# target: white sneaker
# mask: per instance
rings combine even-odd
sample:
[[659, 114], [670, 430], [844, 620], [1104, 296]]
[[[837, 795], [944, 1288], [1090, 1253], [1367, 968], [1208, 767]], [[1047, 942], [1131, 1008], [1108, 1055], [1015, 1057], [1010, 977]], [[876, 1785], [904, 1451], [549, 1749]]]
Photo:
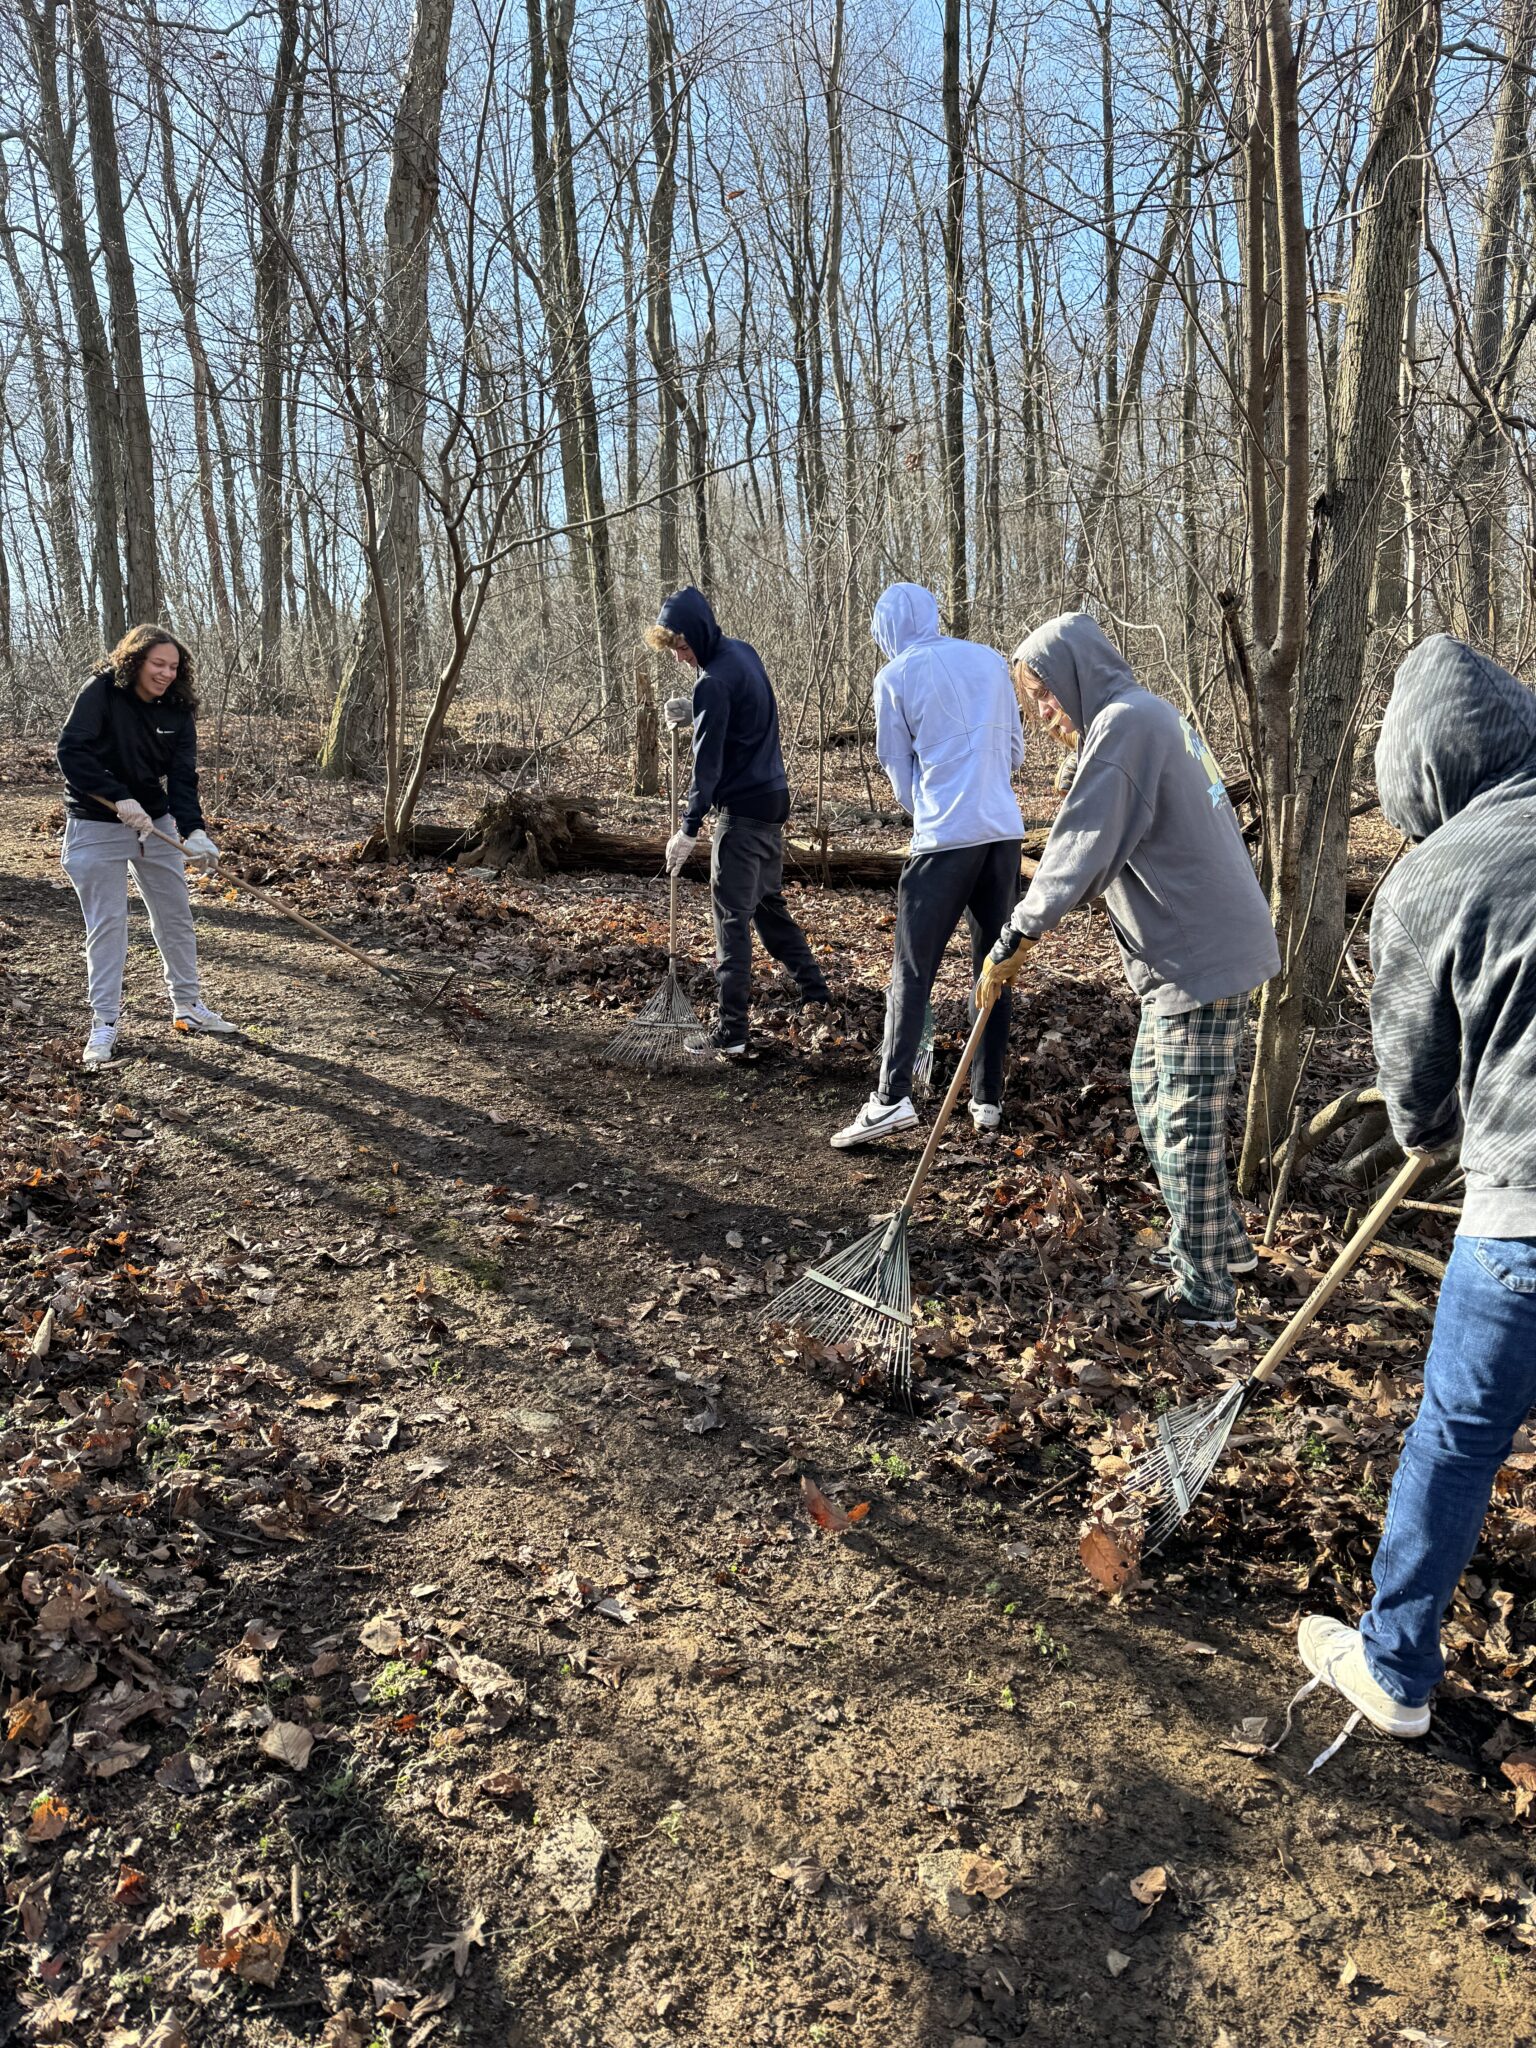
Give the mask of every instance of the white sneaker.
[[119, 1030], [118, 1023], [93, 1025], [82, 1053], [82, 1064], [87, 1067], [103, 1066], [111, 1060]]
[[172, 1028], [182, 1032], [193, 1032], [217, 1035], [238, 1035], [239, 1027], [227, 1021], [218, 1013], [199, 1001], [176, 1013]]
[[892, 1105], [883, 1104], [877, 1095], [873, 1095], [850, 1124], [831, 1136], [830, 1145], [837, 1149], [848, 1149], [917, 1126], [918, 1116], [909, 1096]]
[[1000, 1106], [973, 1100], [969, 1106], [969, 1113], [977, 1133], [991, 1132], [999, 1128], [1001, 1116]]
[[1360, 1632], [1331, 1617], [1314, 1614], [1302, 1618], [1298, 1631], [1298, 1652], [1309, 1673], [1341, 1694], [1382, 1733], [1405, 1739], [1423, 1736], [1431, 1724], [1430, 1706], [1407, 1707], [1391, 1697], [1370, 1673]]

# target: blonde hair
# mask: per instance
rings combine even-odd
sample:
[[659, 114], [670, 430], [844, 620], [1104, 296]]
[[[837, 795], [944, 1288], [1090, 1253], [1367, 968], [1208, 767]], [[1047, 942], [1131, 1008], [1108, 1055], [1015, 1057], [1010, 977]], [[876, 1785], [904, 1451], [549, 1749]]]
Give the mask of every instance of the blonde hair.
[[693, 652], [685, 634], [654, 623], [644, 633], [645, 644], [657, 653]]

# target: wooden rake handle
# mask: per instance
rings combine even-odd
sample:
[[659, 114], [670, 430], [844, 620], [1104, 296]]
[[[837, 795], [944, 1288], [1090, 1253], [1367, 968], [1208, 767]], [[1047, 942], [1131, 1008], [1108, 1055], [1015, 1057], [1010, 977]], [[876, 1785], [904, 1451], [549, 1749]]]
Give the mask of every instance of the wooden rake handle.
[[[259, 887], [247, 881], [232, 869], [220, 868], [220, 877], [279, 915], [288, 919], [332, 947], [414, 993], [409, 976], [379, 961], [359, 948], [352, 945]], [[151, 824], [149, 833], [178, 851], [184, 851], [181, 841]], [[92, 799], [115, 813], [115, 802], [91, 791]]]
[[1339, 1253], [1328, 1272], [1265, 1353], [1249, 1380], [1255, 1384], [1269, 1381], [1382, 1230], [1395, 1209], [1429, 1167], [1443, 1159], [1441, 1154], [1412, 1153]]
[[[670, 746], [669, 769], [669, 812], [673, 829], [677, 828], [678, 729], [673, 725], [669, 728]], [[680, 876], [672, 872], [669, 876], [669, 919], [668, 954], [669, 962], [675, 962], [677, 947], [677, 931]]]
[[953, 1077], [937, 1113], [930, 1134], [904, 1199], [893, 1221], [893, 1227], [910, 1215], [920, 1197], [938, 1148], [954, 1110], [997, 999], [995, 989], [979, 1008]]

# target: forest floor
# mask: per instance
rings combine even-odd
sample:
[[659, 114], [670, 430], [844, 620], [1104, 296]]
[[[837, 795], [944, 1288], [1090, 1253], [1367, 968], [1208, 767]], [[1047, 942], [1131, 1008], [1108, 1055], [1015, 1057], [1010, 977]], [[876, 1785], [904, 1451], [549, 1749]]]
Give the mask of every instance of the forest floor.
[[[215, 884], [199, 891], [205, 993], [245, 1029], [234, 1042], [173, 1036], [139, 907], [119, 1059], [87, 1077], [79, 913], [58, 869], [58, 792], [41, 753], [12, 759], [0, 809], [0, 1348], [10, 1379], [0, 1444], [0, 1611], [7, 1916], [0, 2038], [132, 2048], [398, 2048], [431, 2041], [500, 2048], [973, 2048], [1536, 2043], [1531, 1560], [1524, 1443], [1452, 1630], [1455, 1669], [1426, 1742], [1399, 1746], [1364, 1731], [1309, 1777], [1345, 1711], [1317, 1696], [1267, 1756], [1298, 1678], [1293, 1626], [1310, 1605], [1354, 1615], [1429, 1326], [1434, 1285], [1388, 1255], [1361, 1268], [1183, 1536], [1118, 1600], [1084, 1575], [1076, 1532], [1096, 1471], [1152, 1403], [1213, 1384], [1271, 1335], [1337, 1246], [1347, 1200], [1320, 1168], [1304, 1178], [1231, 1343], [1179, 1349], [1150, 1339], [1137, 1296], [1161, 1222], [1124, 1080], [1135, 1016], [1098, 921], [1039, 951], [1015, 1021], [1011, 1112], [996, 1139], [957, 1119], [914, 1233], [923, 1399], [895, 1413], [846, 1361], [765, 1341], [760, 1312], [781, 1275], [893, 1204], [916, 1146], [837, 1154], [824, 1141], [868, 1091], [889, 942], [888, 897], [806, 892], [799, 900], [842, 1007], [810, 1031], [763, 970], [756, 1059], [656, 1078], [606, 1067], [603, 1044], [661, 974], [663, 890], [605, 876], [491, 881], [346, 863], [363, 826], [345, 798], [293, 781], [263, 827], [213, 827], [247, 870], [358, 940], [461, 969], [443, 1009], [417, 1016], [386, 985]], [[965, 979], [957, 944], [942, 982], [940, 1066], [954, 1055]], [[1419, 1215], [1402, 1237], [1444, 1254], [1450, 1222]], [[852, 1517], [846, 1534], [817, 1525], [805, 1480]], [[692, 951], [705, 954], [706, 895], [687, 889]], [[1332, 1052], [1341, 1084], [1361, 1046], [1354, 1026]]]

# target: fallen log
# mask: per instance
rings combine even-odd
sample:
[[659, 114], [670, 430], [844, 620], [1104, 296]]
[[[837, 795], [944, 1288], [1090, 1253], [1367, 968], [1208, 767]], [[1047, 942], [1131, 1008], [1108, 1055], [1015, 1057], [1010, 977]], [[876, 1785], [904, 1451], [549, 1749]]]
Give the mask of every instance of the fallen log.
[[[601, 871], [654, 877], [662, 870], [666, 835], [635, 835], [606, 830], [581, 800], [549, 796], [508, 796], [491, 801], [468, 828], [423, 824], [413, 826], [406, 847], [411, 855], [453, 860], [461, 867], [482, 867], [531, 875], [548, 872]], [[896, 887], [906, 855], [872, 848], [825, 846], [799, 839], [786, 835], [784, 869], [786, 880], [835, 887]], [[382, 829], [377, 827], [358, 852], [360, 861], [382, 860], [388, 853]], [[1025, 837], [1025, 849], [1036, 856], [1045, 842], [1045, 827]], [[1032, 877], [1037, 860], [1025, 858], [1020, 873]]]

